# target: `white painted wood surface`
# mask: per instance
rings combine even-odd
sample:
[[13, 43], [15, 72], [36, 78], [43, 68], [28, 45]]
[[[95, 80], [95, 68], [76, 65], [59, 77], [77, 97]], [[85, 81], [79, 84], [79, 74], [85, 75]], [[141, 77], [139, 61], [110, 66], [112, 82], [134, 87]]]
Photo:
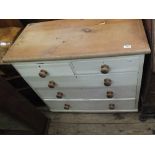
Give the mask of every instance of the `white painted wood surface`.
[[[12, 63], [17, 70], [23, 77], [25, 80], [32, 88], [41, 98], [50, 107], [51, 111], [70, 112], [127, 112], [138, 111], [138, 104], [139, 94], [141, 82], [142, 72], [144, 59], [144, 55], [134, 55], [130, 56], [110, 57], [103, 58], [84, 59], [57, 61], [34, 62], [16, 63]], [[101, 65], [105, 64], [110, 66], [110, 72], [107, 74], [102, 74], [100, 71]], [[46, 78], [42, 78], [38, 75], [41, 69], [47, 70], [48, 74]], [[113, 91], [114, 95], [113, 99], [108, 99], [106, 95], [106, 91]], [[104, 86], [104, 79], [108, 78], [112, 80], [111, 86]], [[48, 88], [49, 81], [53, 81], [57, 84], [55, 88]], [[57, 92], [62, 92], [64, 95], [62, 99], [57, 99], [56, 96]], [[64, 104], [71, 104], [70, 110], [64, 110]], [[115, 104], [115, 110], [109, 110], [109, 104]]]
[[14, 66], [23, 77], [38, 77], [39, 75], [40, 70], [42, 70], [42, 69], [47, 71], [48, 75], [46, 76], [64, 76], [68, 75], [66, 76], [72, 75], [72, 76], [74, 75], [72, 69], [70, 65], [71, 65], [70, 63], [66, 63], [64, 62], [48, 64], [42, 62], [38, 63], [40, 62], [36, 63], [28, 63], [22, 64], [24, 63], [20, 64], [21, 63], [14, 64]]
[[[73, 100], [71, 101], [65, 101], [61, 100], [55, 101], [50, 101], [46, 100], [45, 102], [49, 107], [51, 111], [56, 112], [89, 112], [128, 112], [134, 112], [138, 110], [135, 107], [135, 101], [134, 99], [130, 99], [128, 100], [98, 100], [80, 101]], [[111, 110], [109, 108], [109, 104], [115, 104], [115, 109]], [[67, 110], [64, 109], [65, 104], [69, 104], [70, 106], [71, 107]]]
[[124, 72], [135, 71], [137, 72], [139, 68], [139, 59], [140, 57], [136, 55], [137, 56], [127, 56], [113, 57], [88, 59], [78, 60], [73, 60], [55, 61], [29, 62], [21, 63], [23, 62], [17, 63], [13, 63], [14, 67], [24, 76], [22, 77], [31, 76], [38, 76], [39, 73], [42, 68], [48, 72], [48, 76], [60, 76], [73, 75], [73, 73], [78, 74], [101, 74], [100, 69], [101, 69], [101, 65], [105, 64], [109, 65], [110, 69], [110, 73], [117, 72]]
[[138, 110], [139, 97], [140, 93], [141, 83], [143, 71], [144, 57], [144, 55], [140, 55], [139, 58], [140, 56], [139, 64], [139, 68], [137, 78], [137, 84], [136, 97], [136, 107]]
[[137, 56], [122, 56], [118, 57], [111, 57], [95, 59], [80, 60], [76, 60], [72, 62], [74, 69], [76, 74], [100, 74], [101, 72], [100, 73], [101, 66], [106, 64], [107, 65], [110, 67], [110, 73], [127, 72], [133, 71], [137, 72], [139, 67], [138, 68], [139, 58], [141, 57]]
[[56, 99], [57, 92], [63, 92], [64, 96], [63, 95], [63, 99], [104, 99], [108, 97], [106, 97], [107, 91], [113, 91], [114, 95], [113, 99], [114, 98], [131, 98], [135, 97], [136, 87], [137, 86], [121, 86], [119, 87], [95, 88], [94, 87], [90, 88], [58, 88], [54, 89], [46, 88], [36, 88], [35, 91], [42, 97], [40, 98], [47, 99]]
[[104, 85], [104, 79], [109, 78], [112, 80], [112, 85], [110, 86], [133, 86], [137, 85], [137, 72], [129, 72], [125, 73], [123, 73], [99, 74], [84, 75], [72, 76], [65, 76], [55, 77], [49, 76], [45, 78], [40, 78], [39, 76], [33, 77], [31, 76], [23, 78], [34, 88], [47, 88], [48, 86], [49, 81], [53, 81], [58, 85], [55, 87], [60, 88], [75, 88], [75, 87], [79, 88], [88, 87], [86, 88], [95, 87], [107, 87], [105, 86]]

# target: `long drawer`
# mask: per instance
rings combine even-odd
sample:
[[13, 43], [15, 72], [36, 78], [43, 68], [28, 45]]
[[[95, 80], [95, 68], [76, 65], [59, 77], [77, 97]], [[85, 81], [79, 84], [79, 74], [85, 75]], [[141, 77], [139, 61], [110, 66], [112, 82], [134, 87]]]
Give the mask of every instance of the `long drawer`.
[[[100, 88], [62, 88], [56, 89], [42, 88], [38, 88], [34, 90], [42, 97], [40, 98], [47, 99], [56, 99], [58, 98], [59, 100], [64, 99], [97, 99], [116, 98], [135, 98], [136, 94], [136, 86], [121, 86], [123, 87], [118, 87]], [[108, 95], [109, 91], [111, 93], [109, 97]], [[57, 96], [60, 94], [62, 96]]]
[[135, 104], [135, 100], [134, 99], [130, 99], [128, 100], [95, 100], [75, 101], [77, 100], [69, 101], [54, 101], [46, 100], [45, 103], [47, 104], [51, 111], [60, 112], [128, 112], [137, 111], [137, 108]]
[[[104, 80], [107, 79], [111, 79], [112, 83], [111, 82], [111, 86], [133, 86], [137, 85], [137, 72], [129, 72], [127, 73], [114, 73], [102, 75], [98, 74], [94, 75], [88, 75], [70, 76], [52, 77], [43, 78], [41, 79], [37, 77], [24, 77], [28, 84], [29, 83], [32, 88], [47, 88], [49, 84], [49, 82], [54, 81], [56, 85], [55, 84], [55, 88], [73, 88], [77, 87], [78, 88], [88, 87], [86, 88], [95, 87], [106, 87], [104, 88], [108, 87], [104, 85]], [[50, 88], [53, 89], [55, 89], [54, 88]]]

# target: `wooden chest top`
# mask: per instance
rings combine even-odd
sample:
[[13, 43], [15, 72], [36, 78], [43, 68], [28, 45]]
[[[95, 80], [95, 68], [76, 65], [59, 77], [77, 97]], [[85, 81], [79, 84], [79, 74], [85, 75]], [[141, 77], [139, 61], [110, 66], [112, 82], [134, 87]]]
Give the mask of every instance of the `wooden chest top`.
[[127, 55], [147, 53], [150, 53], [150, 49], [147, 41], [142, 22], [141, 20], [57, 20], [53, 21], [31, 24], [29, 24], [24, 30], [14, 44], [9, 50], [3, 60], [5, 62], [28, 61], [56, 60], [67, 59], [87, 58], [98, 57], [112, 56]]

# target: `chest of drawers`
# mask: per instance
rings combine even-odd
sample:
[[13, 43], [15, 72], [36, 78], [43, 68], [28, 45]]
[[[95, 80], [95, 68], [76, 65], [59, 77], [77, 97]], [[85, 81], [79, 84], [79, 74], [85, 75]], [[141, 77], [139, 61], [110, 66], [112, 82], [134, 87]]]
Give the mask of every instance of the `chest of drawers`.
[[[103, 20], [65, 20], [67, 21], [47, 22], [43, 24], [35, 24], [26, 28], [18, 39], [16, 43], [9, 51], [4, 59], [5, 62], [11, 62], [15, 68], [52, 111], [57, 112], [134, 112], [138, 111], [138, 105], [142, 74], [143, 69], [144, 55], [145, 53], [149, 53], [150, 51], [142, 25], [141, 20], [129, 20], [128, 22], [125, 20], [107, 20], [107, 26]], [[35, 34], [34, 30], [39, 37], [32, 41]], [[45, 39], [46, 37], [46, 43], [39, 43]], [[138, 33], [135, 36], [134, 31]], [[80, 41], [78, 45], [76, 41]]]
[[135, 55], [133, 56], [125, 56], [102, 58], [98, 58], [78, 60], [55, 61], [35, 62], [13, 63], [13, 65], [19, 73], [23, 76], [25, 80], [44, 101], [48, 105], [52, 111], [71, 111], [82, 112], [80, 111], [89, 112], [99, 112], [134, 111], [138, 111], [138, 101], [141, 79], [143, 63], [144, 59], [144, 55]]

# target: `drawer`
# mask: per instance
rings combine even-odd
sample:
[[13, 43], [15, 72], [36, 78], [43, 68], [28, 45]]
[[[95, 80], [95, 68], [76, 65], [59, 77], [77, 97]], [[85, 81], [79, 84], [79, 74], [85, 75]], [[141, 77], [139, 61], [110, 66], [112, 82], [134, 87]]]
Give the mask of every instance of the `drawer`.
[[77, 101], [79, 100], [65, 101], [55, 101], [45, 100], [46, 105], [47, 104], [51, 111], [60, 112], [127, 112], [138, 111], [136, 104], [134, 99], [130, 100], [85, 100]]
[[78, 87], [76, 88], [81, 88], [88, 87], [86, 88], [99, 87], [108, 87], [106, 86], [105, 85], [105, 79], [109, 79], [113, 82], [111, 82], [111, 86], [133, 86], [137, 85], [137, 74], [139, 73], [134, 72], [131, 72], [127, 73], [114, 73], [102, 75], [101, 74], [95, 75], [86, 75], [70, 76], [52, 77], [50, 76], [46, 78], [41, 78], [29, 76], [30, 77], [23, 77], [32, 88], [48, 88], [48, 86], [50, 82], [54, 82], [55, 83], [55, 87], [50, 89], [61, 88], [73, 88]]
[[117, 72], [124, 72], [135, 71], [137, 72], [139, 68], [139, 61], [140, 56], [136, 56], [138, 55], [134, 56], [127, 56], [113, 57], [103, 58], [93, 59], [77, 60], [72, 62], [74, 68], [74, 72], [77, 74], [97, 74], [101, 73], [101, 67], [104, 65], [109, 66], [108, 72], [110, 73]]
[[72, 70], [71, 65], [70, 63], [45, 63], [47, 64], [41, 63], [16, 63], [13, 65], [20, 74], [24, 77], [38, 77], [39, 79], [46, 78], [50, 76], [72, 76], [74, 75]]
[[61, 88], [57, 89], [39, 88], [34, 90], [38, 93], [41, 98], [46, 99], [60, 99], [58, 100], [65, 99], [101, 99], [114, 98], [112, 99], [119, 98], [135, 98], [136, 96], [136, 86], [126, 86], [122, 87], [118, 87], [102, 88]]

